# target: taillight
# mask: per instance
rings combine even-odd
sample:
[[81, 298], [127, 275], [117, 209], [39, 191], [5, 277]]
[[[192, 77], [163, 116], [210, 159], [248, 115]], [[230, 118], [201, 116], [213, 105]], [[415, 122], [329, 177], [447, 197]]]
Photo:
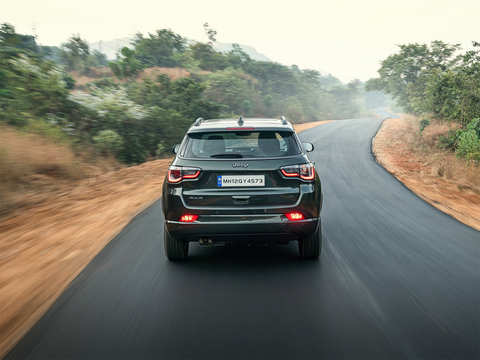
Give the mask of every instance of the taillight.
[[181, 216], [179, 220], [181, 222], [189, 223], [194, 222], [198, 219], [198, 215], [190, 214], [185, 214]]
[[285, 216], [289, 219], [287, 220], [294, 221], [302, 220], [304, 219], [304, 215], [302, 213], [298, 212], [289, 212], [291, 213], [286, 213]]
[[282, 167], [280, 170], [282, 174], [286, 177], [291, 178], [300, 178], [300, 179], [309, 181], [314, 179], [315, 177], [315, 169], [313, 164], [311, 163], [306, 163], [308, 164], [293, 165]]
[[168, 173], [167, 178], [169, 183], [178, 183], [185, 179], [197, 179], [200, 174], [200, 169], [196, 168], [189, 167], [171, 166], [170, 166], [168, 170]]

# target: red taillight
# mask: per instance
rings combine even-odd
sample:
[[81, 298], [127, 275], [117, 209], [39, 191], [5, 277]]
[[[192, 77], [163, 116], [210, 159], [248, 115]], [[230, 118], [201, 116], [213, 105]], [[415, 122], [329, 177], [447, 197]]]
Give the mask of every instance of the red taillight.
[[182, 179], [182, 171], [178, 168], [170, 168], [168, 171], [168, 182], [172, 183], [176, 183], [181, 181]]
[[285, 214], [288, 219], [288, 220], [293, 221], [303, 220], [304, 219], [304, 215], [302, 213], [298, 212], [290, 212]]
[[200, 173], [200, 169], [196, 168], [184, 167], [174, 166], [170, 166], [168, 170], [168, 173], [167, 178], [169, 183], [178, 183], [184, 179], [194, 179], [198, 177]]
[[291, 178], [299, 178], [303, 180], [308, 180], [306, 181], [314, 180], [315, 176], [315, 169], [313, 164], [309, 163], [308, 164], [294, 165], [283, 167], [280, 170], [283, 176]]
[[301, 165], [300, 166], [300, 178], [304, 180], [313, 180], [315, 177], [315, 169], [313, 165], [314, 164], [303, 164]]
[[298, 177], [299, 175], [298, 168], [294, 167], [285, 167], [281, 169], [282, 174], [287, 177]]
[[181, 222], [190, 223], [196, 221], [198, 219], [198, 215], [190, 214], [185, 214], [181, 216], [179, 220]]

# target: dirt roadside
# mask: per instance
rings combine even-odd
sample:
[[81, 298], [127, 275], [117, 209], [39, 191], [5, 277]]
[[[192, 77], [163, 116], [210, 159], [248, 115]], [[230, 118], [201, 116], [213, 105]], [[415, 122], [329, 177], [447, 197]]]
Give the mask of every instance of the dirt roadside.
[[[56, 194], [31, 208], [18, 210], [0, 220], [0, 359], [4, 356], [40, 318], [69, 284], [83, 269], [129, 222], [137, 214], [161, 197], [163, 179], [171, 159], [162, 159], [115, 171], [77, 182], [67, 192]], [[321, 121], [295, 125], [298, 132], [330, 122]]]
[[323, 121], [312, 122], [306, 123], [293, 125], [297, 133], [298, 131], [298, 133], [309, 129], [323, 124], [326, 124], [333, 121], [334, 120], [327, 120]]
[[468, 167], [453, 155], [439, 150], [435, 152], [423, 151], [410, 145], [413, 141], [407, 138], [413, 136], [413, 130], [418, 132], [418, 128], [412, 128], [411, 120], [406, 117], [385, 120], [377, 134], [373, 140], [372, 149], [377, 160], [382, 166], [417, 195], [430, 204], [460, 221], [480, 231], [480, 190], [476, 184], [472, 182], [473, 176], [468, 177], [464, 175], [477, 170]]

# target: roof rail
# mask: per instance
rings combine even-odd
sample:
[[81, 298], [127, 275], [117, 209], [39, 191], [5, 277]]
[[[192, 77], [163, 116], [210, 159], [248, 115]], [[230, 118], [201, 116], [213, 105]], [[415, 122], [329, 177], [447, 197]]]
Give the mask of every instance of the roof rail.
[[282, 115], [280, 118], [281, 121], [283, 125], [288, 125], [288, 121], [286, 120], [285, 116]]
[[237, 123], [238, 123], [239, 126], [243, 126], [244, 122], [243, 118], [241, 117], [243, 116], [240, 116]]
[[196, 119], [193, 125], [195, 126], [199, 126], [204, 119], [201, 117], [200, 117]]

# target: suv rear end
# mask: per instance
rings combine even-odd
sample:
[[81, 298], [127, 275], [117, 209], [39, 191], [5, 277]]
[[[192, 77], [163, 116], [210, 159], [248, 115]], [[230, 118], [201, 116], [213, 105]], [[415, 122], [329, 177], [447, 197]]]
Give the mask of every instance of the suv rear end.
[[[181, 144], [176, 147], [176, 157], [171, 165], [163, 187], [163, 208], [165, 216], [165, 246], [167, 257], [173, 261], [187, 258], [189, 242], [198, 241], [205, 243], [240, 241], [281, 241], [298, 240], [301, 255], [306, 258], [318, 258], [321, 244], [321, 231], [320, 214], [322, 199], [320, 180], [302, 145], [290, 124], [284, 120], [269, 119], [221, 120], [198, 121], [188, 131]], [[313, 149], [313, 145], [307, 143], [306, 147]]]

